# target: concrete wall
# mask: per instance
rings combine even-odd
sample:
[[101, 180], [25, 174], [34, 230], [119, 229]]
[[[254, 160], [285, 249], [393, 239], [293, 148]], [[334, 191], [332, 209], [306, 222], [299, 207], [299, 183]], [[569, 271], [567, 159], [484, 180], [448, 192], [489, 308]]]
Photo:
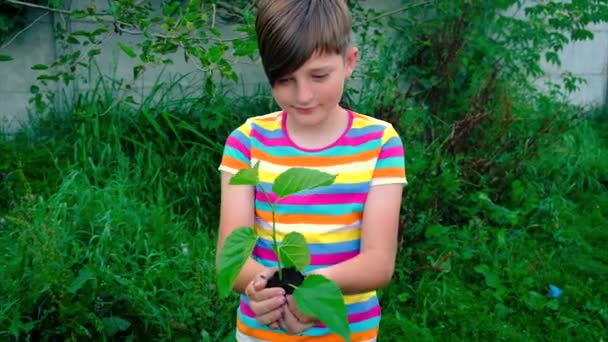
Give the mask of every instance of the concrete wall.
[[[33, 64], [50, 64], [61, 52], [54, 39], [53, 34], [54, 20], [63, 20], [57, 15], [46, 15], [28, 30], [19, 35], [9, 46], [0, 49], [0, 53], [14, 56], [14, 61], [0, 63], [0, 129], [11, 131], [17, 128], [22, 122], [26, 122], [29, 107], [30, 89], [39, 73], [30, 69]], [[588, 83], [582, 86], [581, 90], [571, 95], [571, 99], [574, 103], [600, 105], [605, 104], [608, 96], [608, 24], [592, 27], [596, 38], [592, 41], [573, 43], [567, 46], [561, 55], [563, 64], [560, 68], [550, 65], [544, 66], [547, 73], [545, 79], [558, 80], [560, 75], [564, 70], [568, 70], [586, 79]], [[130, 79], [135, 62], [126, 56], [117, 46], [118, 41], [134, 45], [139, 37], [126, 35], [116, 35], [104, 41], [101, 47], [102, 55], [98, 58], [102, 72], [116, 77]], [[237, 70], [242, 80], [234, 92], [251, 91], [266, 80], [259, 64], [248, 62], [237, 65]], [[164, 70], [163, 77], [174, 77], [185, 72], [194, 72], [190, 81], [196, 80], [197, 71], [192, 65], [184, 62], [182, 55], [178, 54], [174, 59], [175, 64]], [[139, 89], [144, 91], [153, 85], [160, 69], [148, 70], [136, 85]], [[389, 10], [401, 6], [398, 2], [387, 0], [369, 0], [368, 4], [382, 10]], [[85, 21], [71, 21], [71, 30], [86, 29], [92, 27], [93, 23]], [[67, 89], [68, 93], [87, 88], [89, 84], [79, 81]], [[28, 12], [31, 20], [38, 18], [45, 11], [33, 9]], [[224, 25], [221, 29], [227, 37], [236, 34]], [[97, 0], [98, 10], [104, 9], [108, 2], [104, 0]], [[543, 80], [537, 80], [541, 85]]]
[[[25, 120], [27, 115], [28, 99], [30, 95], [30, 88], [34, 83], [39, 72], [30, 69], [34, 64], [49, 64], [53, 62], [57, 54], [53, 30], [53, 15], [46, 15], [27, 31], [20, 35], [7, 47], [0, 49], [0, 54], [13, 56], [14, 60], [9, 62], [0, 62], [0, 128], [11, 130], [17, 127], [18, 122]], [[33, 10], [28, 12], [28, 21], [33, 21], [45, 12]]]
[[571, 98], [574, 103], [589, 105], [608, 105], [608, 24], [595, 25], [590, 28], [594, 35], [594, 40], [575, 42], [571, 43], [564, 48], [560, 55], [562, 65], [558, 66], [544, 63], [544, 69], [547, 75], [544, 79], [539, 80], [539, 82], [547, 80], [558, 82], [561, 74], [565, 71], [570, 71], [575, 75], [585, 79], [586, 84], [580, 86], [580, 90], [572, 94]]

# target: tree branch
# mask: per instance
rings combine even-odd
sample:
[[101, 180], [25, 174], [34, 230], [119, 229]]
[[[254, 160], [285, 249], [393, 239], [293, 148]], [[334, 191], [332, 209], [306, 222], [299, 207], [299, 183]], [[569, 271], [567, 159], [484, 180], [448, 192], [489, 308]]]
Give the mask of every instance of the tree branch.
[[54, 8], [46, 6], [31, 3], [15, 0], [4, 0], [8, 3], [11, 3], [17, 5], [34, 8], [47, 10], [48, 11], [60, 13], [64, 14], [68, 14], [68, 15], [72, 13], [71, 11], [62, 9]]
[[216, 19], [216, 4], [212, 4], [212, 10], [213, 8], [212, 17], [212, 22], [211, 27], [213, 28], [215, 27]]
[[[75, 11], [54, 8], [46, 6], [29, 3], [17, 0], [6, 0], [6, 2], [22, 6], [46, 10], [50, 12], [53, 12], [70, 15]], [[145, 32], [125, 29], [123, 26], [135, 26], [115, 19], [110, 21], [116, 22], [115, 28], [121, 32], [133, 35], [143, 35]], [[224, 39], [212, 37], [204, 37], [206, 38], [198, 37], [188, 37], [188, 40], [206, 40], [206, 39], [225, 42], [237, 40], [246, 39], [248, 36], [240, 36], [232, 38], [228, 38]], [[158, 33], [151, 33], [152, 36], [163, 39], [177, 39], [179, 36], [166, 35]], [[106, 12], [104, 12], [90, 14], [90, 15], [112, 17], [112, 15]], [[212, 27], [215, 25], [215, 5], [214, 8], [214, 13]], [[32, 25], [35, 23], [31, 23], [26, 29]], [[9, 44], [5, 44], [4, 47]], [[39, 17], [36, 21], [40, 19]], [[43, 15], [49, 14], [47, 13]]]
[[29, 29], [33, 26], [44, 17], [51, 13], [47, 11], [34, 20], [34, 21], [18, 32], [8, 41], [3, 45], [0, 47], [0, 51], [1, 50], [7, 47], [20, 35]]
[[[231, 41], [245, 39], [248, 37], [246, 36], [240, 36], [232, 38], [218, 38], [210, 36], [204, 37], [196, 37], [188, 36], [187, 39], [197, 41], [206, 40], [210, 40], [226, 42]], [[142, 31], [137, 31], [126, 29], [120, 25], [124, 25], [124, 23], [118, 23], [120, 24], [115, 26], [117, 30], [123, 33], [134, 35], [142, 35], [145, 33]], [[181, 37], [174, 35], [167, 35], [159, 33], [151, 33], [151, 36], [158, 38], [165, 39], [177, 39]]]
[[373, 21], [389, 16], [417, 7], [429, 4], [432, 2], [429, 0], [425, 1], [423, 1], [418, 3], [406, 5], [400, 8], [386, 12], [380, 15], [362, 22], [356, 24], [353, 26], [358, 26], [362, 25], [366, 22]]

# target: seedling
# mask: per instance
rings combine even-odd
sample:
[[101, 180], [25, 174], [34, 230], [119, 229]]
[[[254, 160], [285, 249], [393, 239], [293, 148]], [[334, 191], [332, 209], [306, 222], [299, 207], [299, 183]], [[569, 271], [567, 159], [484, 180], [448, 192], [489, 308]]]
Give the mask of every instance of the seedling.
[[[272, 249], [278, 261], [278, 270], [268, 283], [266, 287], [283, 287], [288, 295], [292, 293], [297, 306], [304, 314], [316, 317], [330, 329], [350, 342], [350, 330], [347, 317], [347, 312], [340, 289], [334, 282], [320, 275], [306, 275], [301, 274], [311, 262], [310, 252], [304, 236], [297, 232], [287, 233], [279, 245], [276, 235], [276, 222], [275, 218], [276, 208], [280, 199], [304, 191], [333, 184], [336, 176], [316, 170], [303, 168], [292, 168], [280, 174], [272, 185], [272, 191], [276, 196], [276, 202], [271, 201], [270, 196], [261, 186], [258, 175], [259, 165], [259, 160], [253, 167], [240, 170], [230, 179], [230, 184], [259, 186], [271, 208], [272, 220]], [[236, 229], [227, 237], [220, 255], [218, 275], [218, 286], [220, 297], [224, 298], [230, 295], [237, 277], [246, 261], [250, 256], [257, 241], [257, 235], [253, 227], [241, 227]]]

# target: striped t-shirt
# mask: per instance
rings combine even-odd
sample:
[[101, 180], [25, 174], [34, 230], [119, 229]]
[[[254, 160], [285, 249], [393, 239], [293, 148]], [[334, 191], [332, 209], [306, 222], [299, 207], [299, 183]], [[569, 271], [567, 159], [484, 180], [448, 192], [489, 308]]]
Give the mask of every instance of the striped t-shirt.
[[[276, 207], [276, 226], [278, 243], [287, 234], [293, 231], [303, 234], [308, 243], [311, 254], [311, 262], [304, 274], [318, 268], [326, 267], [345, 261], [359, 254], [362, 216], [366, 199], [370, 186], [393, 183], [406, 184], [404, 153], [402, 141], [393, 127], [385, 121], [349, 111], [349, 127], [333, 144], [321, 149], [304, 149], [293, 143], [286, 132], [285, 122], [286, 112], [278, 112], [251, 118], [231, 133], [227, 139], [219, 170], [234, 173], [243, 168], [252, 167], [258, 160], [260, 182], [273, 202], [276, 198], [271, 190], [274, 179], [281, 173], [292, 167], [313, 168], [336, 175], [334, 184], [295, 194], [281, 199]], [[297, 336], [286, 335], [282, 330], [274, 330], [258, 324], [245, 296], [241, 294], [237, 315], [237, 341], [340, 341], [339, 336], [331, 332], [321, 323]], [[373, 341], [377, 336], [381, 311], [376, 291], [344, 296], [353, 341]], [[252, 257], [266, 267], [277, 267], [277, 259], [271, 248], [272, 234], [272, 217], [269, 205], [260, 189], [255, 190], [255, 228], [258, 238]]]

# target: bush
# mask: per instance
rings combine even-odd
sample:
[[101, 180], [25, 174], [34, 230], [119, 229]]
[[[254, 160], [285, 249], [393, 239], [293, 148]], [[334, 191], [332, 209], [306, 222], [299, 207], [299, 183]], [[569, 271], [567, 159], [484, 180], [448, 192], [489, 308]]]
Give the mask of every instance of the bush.
[[[607, 279], [608, 257], [597, 248], [608, 236], [599, 228], [606, 225], [608, 213], [601, 204], [606, 202], [605, 135], [595, 130], [584, 109], [568, 104], [565, 97], [579, 81], [567, 74], [563, 84], [553, 84], [549, 93], [540, 93], [528, 79], [540, 72], [540, 60], [546, 50], [557, 52], [568, 39], [580, 39], [588, 20], [607, 20], [607, 6], [588, 3], [529, 6], [525, 11], [531, 20], [525, 21], [508, 17], [503, 10], [515, 3], [433, 1], [432, 8], [420, 8], [418, 13], [392, 23], [402, 38], [401, 44], [376, 37], [380, 61], [371, 61], [356, 94], [360, 96], [363, 109], [393, 123], [404, 137], [410, 184], [405, 191], [401, 235], [401, 246], [395, 280], [383, 293], [385, 338], [433, 340], [543, 340], [604, 339], [608, 317], [600, 304], [606, 293], [594, 279]], [[560, 299], [548, 297], [549, 285], [561, 286], [566, 294]], [[563, 21], [553, 17], [576, 11], [572, 6], [579, 6], [584, 15]], [[555, 55], [547, 52], [545, 58], [554, 62]]]

